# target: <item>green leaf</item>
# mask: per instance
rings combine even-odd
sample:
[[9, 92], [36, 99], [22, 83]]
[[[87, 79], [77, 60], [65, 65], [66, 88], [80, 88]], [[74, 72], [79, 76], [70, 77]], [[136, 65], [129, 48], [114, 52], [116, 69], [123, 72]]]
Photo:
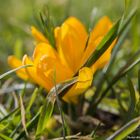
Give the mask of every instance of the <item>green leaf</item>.
[[140, 124], [140, 117], [139, 117], [137, 118], [136, 118], [132, 120], [125, 125], [117, 131], [112, 135], [105, 140], [121, 140], [130, 134], [135, 130], [136, 130], [136, 129]]
[[5, 135], [0, 133], [0, 139], [3, 140], [14, 140], [9, 137]]
[[39, 90], [40, 89], [36, 88], [35, 89], [33, 92], [28, 105], [26, 109], [26, 112], [29, 112], [31, 107], [33, 104], [37, 96]]
[[40, 18], [43, 25], [43, 30], [46, 37], [49, 41], [49, 42], [53, 48], [57, 47], [55, 45], [54, 30], [54, 25], [50, 16], [49, 11], [48, 9], [43, 9], [45, 10], [41, 13], [40, 14]]
[[50, 118], [52, 114], [54, 108], [54, 104], [55, 102], [50, 101], [52, 102], [50, 102], [46, 100], [45, 101], [42, 107], [39, 119], [37, 127], [36, 136], [37, 138], [41, 136], [40, 135], [44, 130], [46, 127], [46, 125]]
[[112, 66], [115, 61], [116, 56], [125, 39], [127, 35], [130, 28], [130, 26], [127, 26], [123, 33], [121, 34], [117, 42], [117, 43], [114, 48], [112, 52], [111, 58], [109, 64], [108, 64], [106, 69], [105, 72], [107, 75], [109, 73], [112, 67]]
[[48, 95], [42, 107], [41, 112], [39, 119], [38, 125], [37, 126], [36, 137], [40, 137], [39, 136], [43, 131], [45, 129], [46, 125], [50, 118], [52, 114], [54, 106], [54, 104], [56, 100], [56, 95], [55, 93], [57, 89], [57, 93], [58, 95], [62, 93], [62, 91], [63, 91], [67, 88], [73, 84], [77, 81], [77, 77], [76, 77], [72, 79], [59, 84], [58, 84], [52, 88], [48, 94]]
[[98, 60], [101, 56], [109, 47], [116, 37], [121, 35], [132, 19], [136, 13], [136, 8], [134, 8], [130, 13], [128, 17], [127, 16], [126, 20], [124, 20], [123, 15], [121, 19], [117, 21], [114, 25], [105, 36], [101, 41], [97, 47], [88, 60], [85, 65], [86, 66], [90, 67], [92, 65]]
[[130, 78], [127, 76], [127, 80], [128, 86], [130, 93], [130, 106], [128, 111], [129, 115], [128, 113], [127, 117], [128, 115], [130, 120], [132, 116], [133, 116], [135, 107], [136, 105], [136, 97], [134, 87]]
[[[41, 110], [40, 108], [39, 110], [35, 116], [26, 124], [26, 128], [28, 131], [33, 128], [34, 128], [38, 120]], [[21, 140], [22, 137], [26, 137], [26, 134], [24, 129], [23, 129], [15, 140]]]
[[16, 112], [20, 111], [19, 110], [19, 108], [17, 108], [12, 111], [10, 113], [0, 120], [0, 123], [8, 118]]
[[140, 69], [138, 72], [138, 85], [139, 95], [140, 93]]
[[120, 36], [128, 25], [129, 25], [130, 22], [135, 15], [137, 10], [136, 6], [135, 8], [133, 8], [131, 12], [130, 12], [128, 16], [124, 21], [119, 28], [118, 35]]
[[[124, 74], [126, 74], [133, 68], [138, 64], [140, 63], [140, 58], [136, 59], [138, 60], [132, 60], [134, 61], [131, 60], [133, 57], [129, 60], [131, 61], [127, 61], [129, 62], [125, 64], [127, 65], [125, 65], [121, 68], [120, 69], [116, 75], [115, 74], [114, 78], [112, 78], [111, 82], [103, 92], [100, 97], [99, 97], [95, 103], [95, 106], [97, 106], [100, 101], [101, 103], [101, 101], [105, 96], [107, 93], [112, 87], [116, 82], [124, 76], [126, 75]], [[139, 54], [138, 52], [137, 55]]]
[[23, 69], [21, 68], [32, 67], [32, 65], [28, 64], [29, 65], [24, 65], [17, 68], [11, 70], [1, 75], [0, 76], [0, 80], [6, 76], [7, 76], [12, 73], [17, 71], [18, 70]]
[[95, 63], [101, 56], [109, 47], [116, 37], [117, 37], [118, 33], [119, 26], [120, 22], [120, 20], [118, 20], [110, 30], [101, 41], [94, 52], [92, 54], [86, 63], [85, 66], [89, 67]]

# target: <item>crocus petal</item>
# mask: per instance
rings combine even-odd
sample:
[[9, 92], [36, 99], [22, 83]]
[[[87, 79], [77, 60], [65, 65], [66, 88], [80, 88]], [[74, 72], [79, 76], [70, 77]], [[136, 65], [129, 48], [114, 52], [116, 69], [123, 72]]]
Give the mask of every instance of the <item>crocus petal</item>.
[[100, 36], [104, 36], [109, 30], [112, 26], [112, 23], [110, 19], [106, 16], [105, 16], [101, 18], [98, 22], [94, 28], [91, 32], [91, 39], [90, 37], [91, 42], [95, 39], [99, 37]]
[[46, 56], [51, 57], [59, 60], [58, 54], [57, 53], [54, 48], [50, 45], [46, 43], [41, 43], [37, 44], [37, 45], [34, 51], [33, 55], [33, 59], [34, 63], [38, 63], [38, 62], [43, 55], [48, 55]]
[[48, 89], [48, 83], [38, 76], [38, 74], [35, 66], [31, 59], [26, 55], [24, 55], [23, 60], [23, 64], [25, 65], [30, 64], [34, 65], [33, 66], [29, 68], [30, 67], [25, 68], [25, 70], [28, 75], [29, 79], [35, 83], [40, 85], [41, 86], [47, 89]]
[[[10, 67], [11, 65], [11, 68], [15, 69], [13, 68], [17, 68], [23, 65], [22, 62], [23, 61], [21, 61], [17, 58], [14, 56], [9, 56], [8, 59], [8, 63]], [[25, 68], [23, 68], [17, 71], [16, 72], [16, 73], [20, 78], [24, 80], [28, 80], [28, 76], [25, 71]]]
[[[88, 35], [84, 26], [77, 18], [73, 17], [70, 17], [64, 22], [73, 28], [82, 42], [84, 45], [87, 39]], [[82, 46], [84, 50], [85, 46], [85, 45]]]
[[84, 55], [82, 59], [81, 64], [82, 65], [87, 61], [90, 56], [94, 51], [99, 43], [100, 43], [101, 39], [105, 36], [112, 26], [112, 23], [109, 18], [105, 16], [106, 17], [101, 18], [97, 24], [96, 24], [95, 28], [91, 31], [89, 39], [88, 45], [85, 51]]
[[31, 30], [32, 34], [38, 43], [39, 42], [44, 42], [49, 43], [49, 42], [45, 36], [33, 26], [32, 25]]
[[91, 86], [93, 77], [93, 73], [91, 69], [87, 67], [83, 67], [85, 68], [80, 69], [78, 78], [78, 82], [72, 86], [64, 96], [63, 99], [67, 102], [71, 102], [76, 103], [77, 101], [78, 96], [87, 90], [87, 88], [89, 88]]
[[47, 80], [46, 83], [49, 83], [50, 87], [48, 88], [49, 90], [53, 87], [55, 83], [59, 83], [67, 79], [71, 78], [73, 74], [71, 70], [66, 67], [58, 61], [56, 59], [49, 57], [45, 55], [43, 56], [42, 56], [37, 66], [38, 76], [40, 76], [42, 79]]
[[65, 24], [64, 22], [63, 25], [59, 28], [58, 26], [55, 30], [56, 45], [57, 47], [60, 58], [63, 64], [68, 66], [75, 74], [79, 68], [79, 63], [83, 54], [85, 45], [86, 43], [87, 36], [85, 34], [85, 37], [82, 41], [81, 38], [80, 33], [72, 26], [68, 24], [67, 25], [68, 20]]

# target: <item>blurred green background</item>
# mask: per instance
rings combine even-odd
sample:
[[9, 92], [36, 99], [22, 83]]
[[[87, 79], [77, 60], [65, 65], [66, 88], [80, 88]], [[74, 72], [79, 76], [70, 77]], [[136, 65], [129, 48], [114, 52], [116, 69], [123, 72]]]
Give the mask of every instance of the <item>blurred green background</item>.
[[[81, 20], [85, 25], [87, 27], [87, 31], [90, 31], [100, 17], [106, 15], [110, 17], [114, 22], [121, 16], [125, 7], [125, 1], [121, 0], [113, 0], [115, 1], [109, 0], [66, 0], [19, 0], [0, 0], [0, 67], [1, 65], [0, 73], [4, 73], [8, 68], [7, 60], [7, 56], [11, 54], [15, 54], [20, 57], [25, 53], [26, 53], [30, 54], [35, 46], [34, 45], [33, 39], [30, 32], [30, 26], [32, 25], [36, 25], [36, 18], [40, 19], [39, 18], [39, 14], [44, 8], [44, 7], [48, 9], [55, 25], [59, 25], [63, 22], [66, 17], [71, 16], [75, 16]], [[125, 42], [128, 49], [124, 51], [127, 56], [128, 56], [134, 51], [136, 51], [139, 45], [139, 37], [140, 33], [139, 20], [140, 11], [139, 9], [137, 16], [134, 20], [133, 24], [128, 36], [129, 39]], [[136, 5], [136, 2], [133, 1], [133, 3], [129, 1], [132, 8], [133, 6], [131, 5]], [[125, 55], [121, 51], [120, 56], [120, 57], [124, 57]]]

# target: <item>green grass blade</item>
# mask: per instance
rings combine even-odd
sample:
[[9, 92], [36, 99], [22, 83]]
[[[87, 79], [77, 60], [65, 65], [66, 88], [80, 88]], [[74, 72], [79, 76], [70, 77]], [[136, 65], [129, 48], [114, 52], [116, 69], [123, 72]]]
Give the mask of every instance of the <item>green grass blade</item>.
[[107, 75], [110, 71], [115, 60], [117, 54], [124, 40], [125, 39], [128, 32], [130, 28], [130, 26], [128, 26], [119, 38], [119, 39], [113, 50], [111, 58], [109, 63], [105, 69], [103, 71], [99, 79], [99, 82], [97, 84], [95, 93], [92, 99], [92, 102], [94, 102], [97, 98], [98, 97], [103, 85], [105, 81], [105, 75]]
[[135, 8], [132, 9], [132, 10], [126, 19], [125, 21], [124, 19], [124, 21], [119, 28], [118, 36], [119, 34], [120, 36], [130, 22], [135, 15], [137, 10], [136, 6]]
[[136, 130], [136, 129], [140, 124], [140, 117], [139, 117], [137, 118], [136, 118], [132, 120], [125, 125], [117, 131], [112, 135], [105, 140], [121, 140], [130, 134], [135, 130]]
[[61, 96], [62, 91], [63, 91], [67, 88], [72, 85], [76, 82], [77, 82], [77, 77], [76, 77], [72, 79], [59, 84], [58, 84], [52, 88], [48, 94], [47, 98], [44, 102], [41, 112], [39, 119], [38, 125], [37, 126], [36, 137], [40, 137], [39, 136], [43, 131], [45, 128], [46, 124], [50, 118], [52, 114], [54, 106], [54, 104], [56, 100], [56, 95], [55, 93], [57, 89], [57, 94]]
[[28, 105], [26, 109], [26, 112], [29, 112], [31, 108], [31, 107], [33, 104], [37, 96], [39, 89], [37, 88], [36, 87], [32, 94], [31, 98]]
[[5, 135], [0, 133], [0, 139], [3, 140], [14, 140], [9, 137]]
[[110, 30], [105, 36], [99, 44], [96, 49], [92, 54], [91, 56], [86, 63], [86, 64], [84, 65], [89, 67], [97, 61], [100, 57], [109, 47], [116, 37], [117, 37], [118, 33], [119, 26], [120, 22], [120, 20], [118, 20]]
[[[130, 63], [128, 62], [125, 66], [123, 66], [112, 80], [112, 81], [108, 86], [103, 92], [101, 96], [100, 95], [99, 100], [98, 98], [95, 104], [96, 107], [106, 95], [107, 93], [112, 87], [116, 82], [124, 76], [126, 75], [124, 74], [126, 74], [133, 68], [138, 64], [140, 63], [140, 58], [138, 58], [138, 59]], [[129, 66], [128, 64], [129, 63]]]
[[[35, 116], [26, 124], [26, 127], [28, 131], [33, 128], [35, 127], [39, 117], [41, 110], [39, 110]], [[21, 140], [21, 138], [26, 137], [26, 134], [24, 129], [20, 132], [19, 136], [14, 140]]]
[[[89, 67], [95, 63], [101, 56], [109, 47], [116, 37], [121, 35], [125, 29], [129, 24], [132, 19], [136, 13], [136, 8], [134, 8], [130, 13], [128, 17], [127, 17], [125, 21], [124, 18], [123, 17], [115, 23], [113, 27], [110, 30], [105, 36], [99, 44], [96, 49], [92, 54], [86, 63], [86, 64], [84, 65]], [[122, 21], [124, 20], [124, 22]]]
[[138, 89], [140, 95], [140, 69], [138, 72]]
[[17, 68], [11, 70], [1, 75], [0, 76], [0, 80], [6, 76], [7, 76], [12, 73], [17, 71], [18, 70], [23, 69], [21, 68], [32, 67], [32, 65], [28, 64], [29, 65], [24, 65]]
[[54, 103], [50, 102], [49, 102], [45, 100], [45, 101], [42, 108], [38, 123], [37, 127], [36, 136], [37, 138], [41, 136], [40, 135], [43, 131], [45, 129], [46, 125], [50, 118], [52, 114], [54, 107]]
[[8, 118], [16, 112], [19, 111], [19, 108], [17, 108], [12, 111], [10, 113], [0, 120], [0, 123]]
[[132, 82], [130, 78], [127, 76], [127, 80], [128, 86], [130, 93], [130, 106], [128, 111], [129, 115], [128, 114], [129, 118], [130, 120], [133, 115], [136, 104], [136, 97], [134, 87]]
[[109, 73], [115, 60], [117, 54], [125, 39], [129, 31], [130, 27], [131, 26], [127, 26], [123, 33], [122, 34], [119, 38], [116, 45], [115, 46], [112, 52], [111, 58], [109, 63], [105, 71], [106, 74]]

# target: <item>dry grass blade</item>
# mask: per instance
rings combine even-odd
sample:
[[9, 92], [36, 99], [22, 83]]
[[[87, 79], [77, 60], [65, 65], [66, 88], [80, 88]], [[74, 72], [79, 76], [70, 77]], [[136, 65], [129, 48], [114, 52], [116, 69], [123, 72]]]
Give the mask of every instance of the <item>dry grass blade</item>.
[[20, 94], [19, 98], [20, 96], [20, 102], [21, 114], [21, 118], [22, 124], [26, 134], [27, 137], [28, 135], [28, 133], [26, 127], [26, 122], [25, 113], [26, 115], [23, 103], [22, 96]]

